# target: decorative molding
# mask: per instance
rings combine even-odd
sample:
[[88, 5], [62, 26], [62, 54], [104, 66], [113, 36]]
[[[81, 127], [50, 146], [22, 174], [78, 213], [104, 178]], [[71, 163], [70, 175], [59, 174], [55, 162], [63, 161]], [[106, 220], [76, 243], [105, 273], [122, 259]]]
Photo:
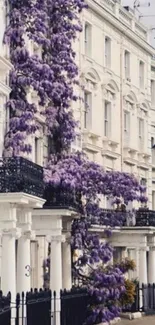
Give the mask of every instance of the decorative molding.
[[[105, 19], [107, 21], [119, 31], [124, 32], [128, 38], [134, 42], [149, 54], [152, 56], [155, 54], [155, 50], [147, 43], [146, 39], [144, 39], [132, 30], [132, 28], [127, 28], [126, 24], [121, 20], [119, 20], [116, 16], [114, 12], [109, 12], [105, 6], [101, 4], [100, 0], [96, 0], [94, 3], [92, 0], [87, 0], [87, 3], [90, 9], [92, 10], [101, 17]], [[122, 5], [121, 8], [122, 10]]]
[[109, 150], [102, 150], [101, 155], [102, 153], [102, 157], [105, 157], [103, 156], [108, 157], [112, 159], [115, 160], [120, 156], [120, 154], [113, 152]]
[[58, 243], [62, 243], [65, 242], [66, 238], [65, 239], [65, 235], [49, 235], [47, 236], [46, 237], [47, 241], [50, 243], [54, 242]]
[[23, 206], [31, 208], [42, 208], [42, 207], [45, 202], [45, 200], [35, 196], [28, 194], [20, 192], [21, 193], [12, 193], [8, 192], [10, 193], [0, 193], [0, 204], [2, 205], [8, 203], [8, 204], [13, 203], [19, 206]]
[[149, 246], [149, 251], [155, 251], [155, 246]]
[[13, 66], [9, 60], [4, 57], [0, 55], [0, 70], [4, 71], [8, 71], [12, 69], [13, 67]]
[[3, 229], [2, 232], [2, 236], [6, 236], [15, 237], [15, 239], [19, 239], [21, 236], [21, 229], [19, 228], [13, 228], [11, 229]]
[[36, 236], [35, 231], [31, 230], [27, 230], [29, 231], [24, 231], [21, 233], [21, 237], [25, 237], [27, 239], [31, 240], [35, 240]]
[[149, 251], [149, 247], [147, 246], [145, 247], [141, 247], [140, 246], [139, 251], [145, 251], [145, 252]]

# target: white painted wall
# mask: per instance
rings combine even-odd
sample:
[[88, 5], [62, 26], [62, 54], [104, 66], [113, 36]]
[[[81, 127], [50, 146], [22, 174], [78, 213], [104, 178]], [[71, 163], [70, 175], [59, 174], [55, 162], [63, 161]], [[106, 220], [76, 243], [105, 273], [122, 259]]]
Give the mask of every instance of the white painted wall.
[[[90, 159], [98, 162], [106, 168], [134, 173], [139, 179], [145, 178], [147, 182], [147, 193], [149, 197], [149, 207], [152, 208], [152, 194], [151, 139], [151, 57], [154, 51], [147, 42], [147, 31], [145, 27], [135, 20], [134, 16], [117, 4], [115, 8], [114, 1], [103, 0], [100, 6], [95, 1], [89, 0], [89, 9], [84, 11], [81, 17], [84, 29], [85, 22], [91, 26], [91, 38], [92, 50], [90, 55], [85, 56], [85, 37], [84, 32], [79, 36], [79, 40], [74, 45], [77, 55], [76, 61], [79, 66], [81, 81], [87, 91], [92, 93], [92, 126], [88, 129], [84, 131], [84, 104], [82, 101], [74, 105], [75, 109], [75, 115], [78, 119], [77, 111], [77, 107], [80, 107], [82, 117], [81, 126], [84, 134], [82, 144]], [[111, 133], [105, 138], [104, 131], [104, 100], [111, 101]], [[105, 66], [105, 38], [107, 35], [111, 40], [111, 68]], [[124, 53], [126, 49], [130, 54], [130, 80], [125, 80], [125, 70]], [[130, 116], [130, 125], [128, 139], [125, 135], [124, 128], [124, 111], [128, 111]], [[141, 60], [144, 64], [144, 87], [140, 89], [139, 78], [139, 63]], [[138, 123], [138, 118], [145, 120], [141, 143], [139, 140]], [[116, 8], [118, 19], [115, 18]]]

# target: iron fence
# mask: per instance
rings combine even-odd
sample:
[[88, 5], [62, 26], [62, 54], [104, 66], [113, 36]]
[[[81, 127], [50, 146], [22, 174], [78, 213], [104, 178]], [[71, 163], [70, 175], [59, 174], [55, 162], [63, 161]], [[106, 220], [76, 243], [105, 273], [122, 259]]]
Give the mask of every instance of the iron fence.
[[74, 288], [69, 291], [65, 291], [61, 292], [61, 325], [82, 325], [85, 323], [87, 316], [87, 310], [89, 303], [90, 298], [86, 289], [82, 288], [76, 289], [78, 288]]
[[[91, 303], [90, 297], [88, 293], [86, 288], [73, 288], [69, 291], [63, 290], [58, 296], [54, 291], [53, 293], [49, 290], [32, 290], [29, 292], [21, 295], [17, 294], [15, 303], [12, 303], [10, 292], [5, 298], [0, 291], [0, 325], [11, 325], [11, 317], [15, 318], [15, 325], [56, 325], [57, 323], [58, 316], [60, 320], [60, 325], [84, 325], [87, 318], [88, 307]], [[155, 313], [155, 284], [143, 285], [141, 286], [137, 283], [136, 289], [135, 300], [132, 306], [123, 308], [124, 313], [125, 311], [133, 312], [142, 311], [146, 313]]]
[[155, 284], [149, 284], [147, 285], [143, 284], [142, 287], [142, 299], [143, 303], [142, 310], [147, 313], [155, 312]]
[[7, 297], [3, 296], [3, 294], [1, 290], [0, 293], [0, 325], [10, 325], [11, 319], [11, 295], [9, 294], [8, 293]]
[[6, 298], [0, 292], [0, 325], [11, 325], [11, 317], [15, 319], [15, 325], [56, 325], [56, 319], [60, 318], [60, 325], [83, 325], [86, 319], [87, 309], [89, 298], [88, 294], [86, 289], [80, 288], [75, 288], [68, 291], [64, 290], [58, 295], [54, 292], [53, 293], [49, 290], [32, 290], [26, 294], [22, 293], [21, 295], [17, 294], [15, 303], [11, 303], [11, 297], [10, 293]]

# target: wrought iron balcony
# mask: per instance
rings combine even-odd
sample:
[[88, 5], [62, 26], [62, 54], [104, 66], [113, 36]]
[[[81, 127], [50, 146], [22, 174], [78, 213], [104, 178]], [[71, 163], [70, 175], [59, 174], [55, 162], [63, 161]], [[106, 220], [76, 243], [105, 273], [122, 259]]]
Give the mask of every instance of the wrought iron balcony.
[[42, 198], [43, 196], [44, 189], [43, 176], [43, 168], [40, 166], [22, 157], [13, 157], [11, 158], [2, 158], [0, 161], [0, 193], [6, 193], [10, 192], [13, 193], [18, 192], [22, 192], [36, 196]]
[[50, 185], [46, 187], [44, 193], [44, 198], [46, 201], [44, 205], [44, 208], [61, 209], [72, 209], [78, 211], [80, 214], [81, 210], [81, 199], [80, 195], [76, 194], [73, 192], [67, 191], [61, 188], [54, 188]]
[[155, 211], [147, 209], [142, 209], [142, 208], [136, 211], [136, 226], [141, 227], [145, 227], [150, 226], [155, 227]]

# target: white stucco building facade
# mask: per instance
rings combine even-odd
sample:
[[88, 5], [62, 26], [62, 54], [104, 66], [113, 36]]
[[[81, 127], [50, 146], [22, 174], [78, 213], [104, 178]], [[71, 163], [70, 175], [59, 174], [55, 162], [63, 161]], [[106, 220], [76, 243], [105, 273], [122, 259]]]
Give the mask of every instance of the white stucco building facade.
[[91, 160], [97, 161], [108, 170], [114, 169], [135, 174], [142, 183], [147, 185], [147, 192], [149, 199], [149, 207], [152, 208], [152, 197], [151, 138], [151, 59], [154, 54], [154, 50], [147, 42], [148, 35], [147, 29], [136, 20], [133, 14], [126, 10], [114, 1], [109, 1], [103, 0], [102, 4], [98, 2], [88, 1], [89, 9], [84, 11], [82, 16], [83, 32], [80, 36], [76, 49], [78, 53], [77, 60], [80, 69], [81, 83], [85, 87], [84, 98], [84, 102], [78, 103], [80, 114], [82, 133], [82, 147], [87, 153]]
[[[137, 21], [132, 12], [126, 10], [113, 0], [87, 0], [89, 7], [81, 15], [83, 30], [74, 46], [77, 54], [76, 60], [79, 68], [81, 85], [80, 89], [75, 89], [82, 99], [73, 106], [75, 117], [80, 121], [81, 133], [72, 146], [72, 150], [84, 150], [90, 159], [99, 163], [107, 170], [116, 170], [134, 173], [141, 183], [147, 185], [148, 205], [150, 209], [155, 209], [155, 199], [154, 170], [155, 164], [153, 156], [153, 141], [155, 126], [153, 84], [150, 80], [155, 80], [154, 63], [151, 63], [155, 51], [148, 43], [147, 29]], [[55, 266], [51, 273], [51, 288], [58, 291], [62, 288], [70, 288], [72, 283], [71, 278], [71, 252], [69, 242], [71, 219], [78, 216], [75, 211], [54, 209], [41, 209], [45, 201], [37, 196], [23, 193], [0, 193], [0, 288], [6, 293], [11, 290], [14, 298], [17, 291], [26, 291], [33, 287], [43, 287], [43, 260], [47, 257], [48, 243], [51, 242], [51, 264]], [[128, 256], [135, 260], [137, 267], [134, 274], [129, 274], [129, 278], [138, 278], [142, 283], [155, 282], [155, 267], [154, 263], [155, 245], [155, 228], [146, 226], [141, 229], [137, 227], [119, 229], [113, 234], [112, 243], [116, 248], [115, 258], [120, 259]], [[4, 107], [10, 91], [6, 77], [11, 67], [8, 57], [7, 49], [2, 44], [3, 27], [0, 36], [0, 156], [2, 156], [4, 136], [5, 130], [9, 122]], [[44, 133], [44, 117], [37, 113], [36, 120], [40, 127], [36, 134], [31, 139], [33, 146], [32, 154], [24, 157], [39, 165], [43, 166], [47, 158], [48, 152], [48, 143]], [[30, 51], [39, 55], [40, 49], [34, 44], [27, 42]], [[4, 22], [5, 8], [3, 3], [0, 9], [0, 18]], [[30, 92], [29, 101], [38, 102], [36, 94]], [[110, 202], [104, 197], [103, 205], [106, 209], [111, 207]], [[102, 229], [97, 229], [102, 234]]]

